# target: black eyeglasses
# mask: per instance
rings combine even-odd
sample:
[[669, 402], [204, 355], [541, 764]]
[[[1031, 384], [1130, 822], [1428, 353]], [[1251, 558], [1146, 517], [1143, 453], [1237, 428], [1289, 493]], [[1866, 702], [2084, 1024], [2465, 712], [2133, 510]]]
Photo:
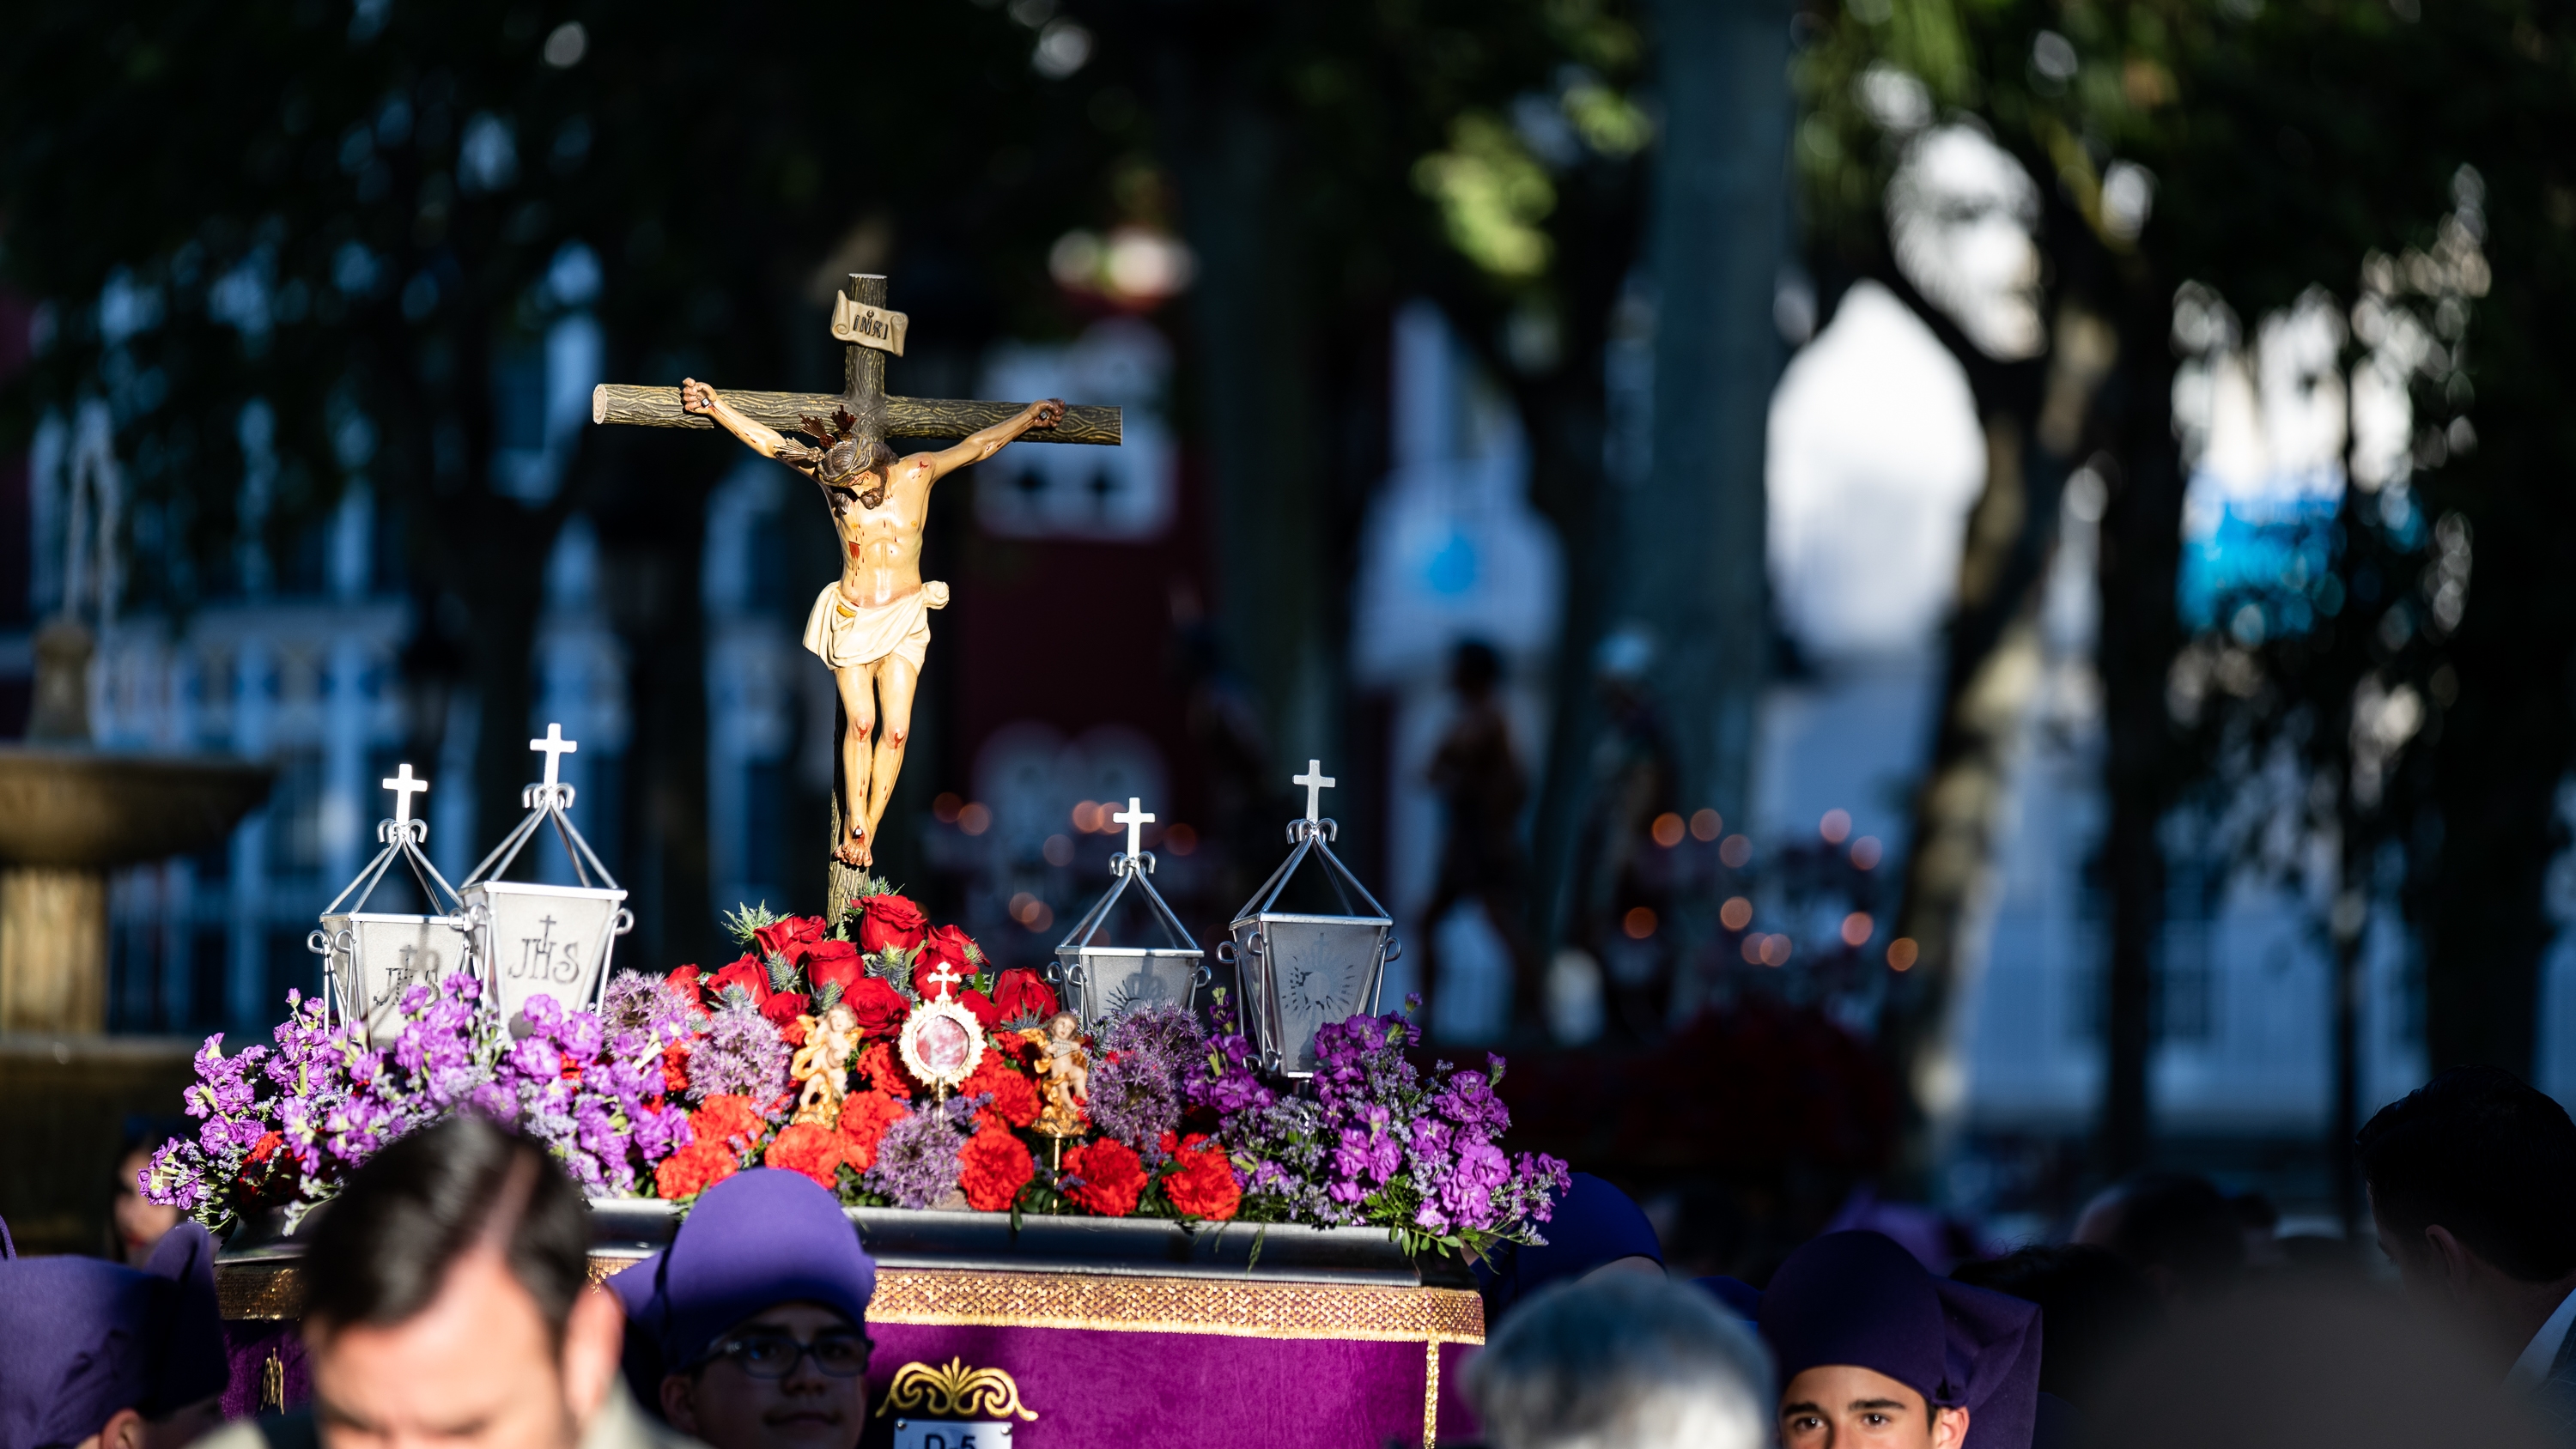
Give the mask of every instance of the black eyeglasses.
[[810, 1354], [818, 1371], [833, 1378], [851, 1378], [866, 1372], [873, 1346], [872, 1340], [860, 1333], [846, 1330], [830, 1330], [818, 1335], [811, 1343], [802, 1343], [782, 1333], [766, 1332], [745, 1333], [719, 1342], [710, 1349], [710, 1357], [729, 1357], [748, 1377], [765, 1380], [782, 1380], [793, 1374], [800, 1361]]

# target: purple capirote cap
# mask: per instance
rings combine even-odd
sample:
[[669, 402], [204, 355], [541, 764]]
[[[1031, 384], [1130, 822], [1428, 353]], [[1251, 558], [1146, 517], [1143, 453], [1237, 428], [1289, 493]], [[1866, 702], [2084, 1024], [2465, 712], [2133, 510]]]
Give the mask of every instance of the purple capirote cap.
[[[668, 1370], [684, 1370], [699, 1361], [722, 1335], [747, 1318], [786, 1302], [809, 1302], [837, 1310], [854, 1324], [862, 1324], [875, 1284], [875, 1265], [834, 1196], [799, 1172], [764, 1168], [741, 1172], [702, 1193], [657, 1265], [639, 1265], [611, 1282], [652, 1270], [656, 1279], [650, 1297], [659, 1300], [647, 1313], [661, 1320], [661, 1361]], [[631, 1311], [637, 1296], [620, 1290]]]
[[[157, 1416], [222, 1388], [220, 1321], [215, 1315], [210, 1243], [201, 1227], [187, 1222], [153, 1256], [153, 1272], [81, 1257], [19, 1258], [0, 1227], [0, 1449], [36, 1449], [77, 1443], [102, 1429], [114, 1414], [129, 1407]], [[188, 1394], [205, 1382], [206, 1333], [211, 1325], [216, 1373], [210, 1385]]]
[[1971, 1415], [1965, 1449], [2029, 1449], [2035, 1424], [2040, 1360], [2039, 1309], [2035, 1304], [1934, 1277], [1912, 1254], [1881, 1233], [1854, 1231], [1823, 1235], [1790, 1254], [1759, 1298], [1759, 1328], [1777, 1358], [1783, 1385], [1811, 1367], [1849, 1364], [1877, 1372], [1910, 1386], [1935, 1407], [1966, 1407]]

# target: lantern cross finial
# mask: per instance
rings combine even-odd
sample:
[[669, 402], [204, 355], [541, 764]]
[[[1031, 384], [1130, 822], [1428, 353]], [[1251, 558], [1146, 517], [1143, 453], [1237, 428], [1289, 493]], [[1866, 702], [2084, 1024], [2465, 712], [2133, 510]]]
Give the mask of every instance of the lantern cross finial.
[[429, 788], [429, 783], [414, 776], [408, 761], [400, 764], [397, 776], [380, 781], [381, 788], [397, 793], [397, 826], [407, 828], [411, 820], [412, 798], [415, 794], [425, 794]]
[[1137, 860], [1141, 853], [1141, 829], [1144, 824], [1156, 822], [1157, 816], [1141, 811], [1141, 798], [1131, 797], [1126, 811], [1113, 814], [1111, 818], [1113, 822], [1127, 826], [1127, 857], [1131, 863]]
[[1335, 778], [1321, 775], [1320, 760], [1310, 758], [1306, 774], [1292, 777], [1292, 783], [1305, 787], [1307, 794], [1305, 821], [1312, 823], [1320, 821], [1320, 791], [1336, 786]]
[[545, 738], [529, 740], [530, 751], [544, 753], [545, 761], [543, 785], [550, 795], [558, 785], [559, 755], [577, 752], [578, 742], [563, 738], [559, 723], [550, 722]]
[[926, 979], [937, 984], [939, 992], [938, 1000], [945, 1001], [953, 999], [952, 987], [956, 982], [967, 979], [955, 970], [952, 965], [943, 960], [935, 971], [928, 973]]

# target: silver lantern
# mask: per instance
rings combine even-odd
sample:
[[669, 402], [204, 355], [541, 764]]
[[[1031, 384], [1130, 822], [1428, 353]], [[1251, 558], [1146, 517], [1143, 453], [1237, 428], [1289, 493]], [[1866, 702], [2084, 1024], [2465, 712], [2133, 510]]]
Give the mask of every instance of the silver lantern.
[[[329, 1008], [338, 1019], [355, 1024], [363, 1040], [373, 1041], [399, 1023], [401, 995], [412, 984], [434, 984], [472, 965], [470, 922], [464, 902], [419, 848], [426, 840], [427, 822], [411, 818], [412, 796], [429, 788], [404, 762], [396, 776], [380, 782], [397, 796], [397, 817], [379, 823], [377, 837], [384, 847], [321, 914], [321, 928], [308, 937], [308, 947], [326, 960]], [[372, 912], [365, 909], [375, 889], [398, 861], [408, 867], [419, 888], [427, 914]]]
[[[1321, 1027], [1376, 1010], [1386, 964], [1401, 955], [1388, 913], [1329, 848], [1338, 824], [1319, 815], [1320, 791], [1336, 782], [1320, 774], [1320, 762], [1310, 760], [1307, 774], [1292, 778], [1308, 792], [1307, 814], [1287, 827], [1291, 852], [1230, 923], [1231, 939], [1219, 947], [1219, 958], [1234, 965], [1253, 1042], [1267, 1068], [1291, 1076], [1311, 1076], [1315, 1066], [1315, 1036]], [[1279, 911], [1276, 903], [1297, 870], [1310, 856], [1320, 860], [1345, 914], [1327, 915]]]
[[[529, 998], [545, 993], [567, 1008], [596, 1009], [604, 992], [615, 938], [631, 929], [633, 917], [623, 906], [626, 896], [567, 816], [576, 796], [572, 787], [558, 782], [558, 756], [576, 750], [578, 743], [562, 739], [559, 726], [550, 723], [545, 739], [530, 741], [530, 749], [546, 754], [545, 779], [522, 792], [530, 812], [467, 877], [458, 890], [473, 921], [475, 953], [490, 1005], [503, 1022], [515, 1021]], [[570, 886], [510, 881], [500, 878], [530, 839], [550, 824], [570, 859], [579, 884]]]
[[[1175, 1004], [1194, 1009], [1197, 990], [1209, 981], [1206, 956], [1150, 881], [1156, 858], [1141, 850], [1141, 827], [1156, 817], [1141, 811], [1141, 800], [1131, 796], [1128, 810], [1111, 818], [1128, 827], [1128, 849], [1110, 859], [1114, 884], [1080, 919], [1056, 949], [1057, 964], [1048, 974], [1065, 992], [1067, 1003], [1079, 1016], [1085, 1033], [1100, 1032], [1129, 1011], [1145, 1006]], [[1132, 885], [1139, 892], [1168, 944], [1158, 947], [1108, 945], [1110, 913]]]

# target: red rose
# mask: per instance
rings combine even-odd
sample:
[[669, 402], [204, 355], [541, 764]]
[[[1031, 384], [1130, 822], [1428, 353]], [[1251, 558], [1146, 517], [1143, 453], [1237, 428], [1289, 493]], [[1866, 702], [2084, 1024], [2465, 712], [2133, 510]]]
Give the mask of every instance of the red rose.
[[842, 1003], [850, 1006], [864, 1035], [872, 1037], [888, 1037], [899, 1031], [912, 1006], [890, 983], [875, 977], [861, 977], [847, 990]]
[[1096, 1215], [1115, 1218], [1131, 1215], [1147, 1183], [1138, 1153], [1113, 1139], [1100, 1138], [1064, 1154], [1064, 1175], [1079, 1182], [1069, 1193], [1075, 1203]]
[[872, 1043], [861, 1051], [855, 1063], [857, 1073], [877, 1090], [908, 1101], [919, 1095], [920, 1087], [903, 1068], [896, 1057], [892, 1043], [880, 1040]]
[[819, 994], [827, 983], [838, 983], [845, 998], [854, 984], [865, 976], [856, 946], [846, 941], [826, 940], [813, 945], [803, 958], [803, 965], [810, 989]]
[[990, 1122], [971, 1137], [960, 1153], [961, 1184], [969, 1206], [976, 1211], [997, 1212], [1009, 1208], [1034, 1175], [1034, 1157], [1017, 1136]]
[[754, 953], [764, 958], [771, 955], [787, 955], [792, 961], [797, 953], [794, 948], [824, 939], [827, 934], [827, 926], [820, 917], [788, 917], [756, 930], [753, 934]]
[[814, 1123], [794, 1123], [781, 1131], [768, 1147], [762, 1159], [763, 1165], [801, 1173], [827, 1189], [837, 1187], [837, 1169], [844, 1159], [845, 1139], [838, 1133]]
[[666, 1157], [655, 1171], [656, 1192], [665, 1200], [677, 1200], [692, 1197], [734, 1174], [738, 1167], [735, 1154], [721, 1143], [701, 1140]]
[[690, 1085], [685, 1066], [691, 1049], [687, 1043], [672, 1043], [665, 1046], [662, 1055], [662, 1073], [665, 1096], [677, 1096], [686, 1091]]
[[747, 954], [717, 971], [704, 985], [710, 997], [721, 995], [729, 986], [740, 985], [747, 989], [754, 1004], [764, 1003], [773, 992], [766, 970], [753, 955]]
[[664, 980], [665, 988], [678, 994], [692, 1006], [698, 1005], [704, 973], [694, 964], [681, 966], [668, 973]]
[[999, 1027], [1004, 1015], [993, 1001], [979, 991], [970, 988], [957, 993], [956, 1001], [975, 1017], [989, 1037]]
[[[800, 1038], [803, 1032], [794, 1030], [794, 1024], [799, 1016], [806, 1014], [810, 1001], [803, 992], [778, 992], [767, 998], [760, 1007], [761, 1014], [784, 1033]], [[801, 1040], [790, 1044], [802, 1045]]]
[[736, 1094], [719, 1094], [707, 1098], [689, 1118], [694, 1142], [723, 1144], [730, 1152], [740, 1153], [761, 1133], [765, 1123], [750, 1098]]
[[1058, 997], [1038, 973], [1022, 968], [1014, 968], [1000, 973], [993, 992], [994, 1001], [1006, 1021], [1028, 1019], [1042, 1022], [1061, 1009]]
[[848, 1094], [842, 1101], [837, 1130], [842, 1140], [842, 1159], [856, 1171], [865, 1172], [872, 1166], [881, 1139], [891, 1125], [909, 1115], [908, 1109], [893, 1097], [881, 1091], [862, 1091]]
[[915, 904], [901, 895], [888, 892], [862, 898], [859, 943], [862, 950], [870, 955], [888, 949], [907, 950], [921, 943], [927, 928], [927, 918]]
[[1042, 1101], [1036, 1085], [1028, 1076], [1010, 1066], [996, 1053], [988, 1051], [956, 1091], [962, 1096], [991, 1095], [993, 1099], [978, 1115], [979, 1122], [998, 1120], [1009, 1127], [1026, 1128], [1035, 1122], [1042, 1109]]
[[1175, 1147], [1174, 1133], [1162, 1133], [1163, 1148], [1173, 1156], [1173, 1164], [1163, 1180], [1165, 1192], [1174, 1207], [1187, 1216], [1214, 1221], [1232, 1220], [1240, 1208], [1241, 1189], [1226, 1153], [1203, 1135], [1195, 1133]]
[[[937, 999], [939, 983], [929, 980], [931, 974], [944, 968], [962, 977], [973, 975], [985, 961], [979, 947], [957, 927], [949, 925], [928, 933], [914, 962], [913, 983], [915, 990], [925, 999]], [[953, 982], [952, 988], [962, 986], [963, 982]]]

